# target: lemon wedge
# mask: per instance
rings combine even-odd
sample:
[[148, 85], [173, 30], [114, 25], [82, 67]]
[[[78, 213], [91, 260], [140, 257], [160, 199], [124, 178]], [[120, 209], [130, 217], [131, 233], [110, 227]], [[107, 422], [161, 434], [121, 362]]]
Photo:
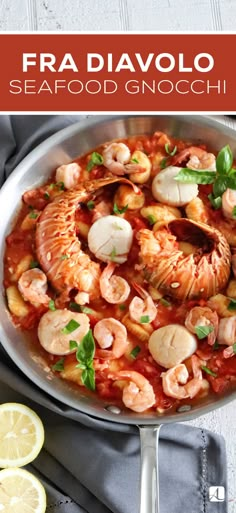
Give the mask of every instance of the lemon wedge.
[[33, 461], [39, 453], [44, 443], [44, 428], [42, 422], [36, 413], [26, 406], [18, 403], [5, 403], [0, 406], [0, 468], [19, 467], [26, 465]]
[[9, 468], [0, 471], [0, 512], [5, 513], [21, 513], [25, 512], [30, 513], [45, 513], [46, 509], [46, 494], [44, 488], [38, 479], [28, 471], [20, 468]]

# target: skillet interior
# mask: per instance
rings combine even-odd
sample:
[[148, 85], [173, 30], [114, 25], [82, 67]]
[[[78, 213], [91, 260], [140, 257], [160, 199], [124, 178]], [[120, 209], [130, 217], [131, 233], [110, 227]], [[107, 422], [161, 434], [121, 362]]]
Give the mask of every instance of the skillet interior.
[[17, 365], [35, 384], [58, 400], [65, 404], [90, 415], [106, 420], [126, 424], [155, 424], [189, 420], [219, 407], [236, 398], [236, 392], [230, 392], [223, 397], [207, 397], [187, 412], [166, 413], [165, 415], [150, 413], [142, 416], [133, 412], [126, 410], [117, 415], [106, 410], [107, 403], [100, 398], [89, 397], [80, 390], [73, 387], [67, 382], [60, 379], [44, 368], [32, 354], [23, 334], [13, 326], [5, 302], [3, 284], [3, 260], [5, 249], [5, 237], [10, 231], [12, 222], [16, 214], [16, 208], [20, 203], [23, 192], [36, 186], [45, 181], [54, 169], [59, 165], [70, 161], [79, 155], [87, 152], [100, 144], [112, 139], [153, 132], [158, 129], [178, 138], [189, 140], [194, 143], [206, 143], [209, 149], [218, 150], [228, 143], [236, 156], [236, 132], [226, 127], [213, 119], [200, 116], [149, 116], [111, 116], [97, 117], [74, 124], [52, 136], [36, 148], [20, 163], [1, 189], [0, 196], [0, 216], [1, 220], [0, 239], [0, 339], [4, 348]]

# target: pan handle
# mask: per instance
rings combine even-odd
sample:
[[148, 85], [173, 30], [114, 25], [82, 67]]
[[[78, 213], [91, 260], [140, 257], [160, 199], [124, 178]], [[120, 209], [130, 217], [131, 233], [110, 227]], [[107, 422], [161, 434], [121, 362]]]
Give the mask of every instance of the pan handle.
[[141, 447], [141, 475], [140, 498], [140, 513], [160, 513], [159, 504], [159, 487], [158, 464], [158, 450], [159, 434], [161, 425], [156, 426], [139, 426]]

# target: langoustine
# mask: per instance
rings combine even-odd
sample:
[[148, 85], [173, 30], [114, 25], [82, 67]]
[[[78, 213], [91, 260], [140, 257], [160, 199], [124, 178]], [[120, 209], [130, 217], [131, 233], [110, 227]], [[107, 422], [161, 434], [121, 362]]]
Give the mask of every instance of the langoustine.
[[[199, 223], [185, 219], [178, 219], [171, 221], [168, 225], [168, 231], [159, 231], [154, 234], [150, 230], [144, 229], [139, 232], [138, 236], [140, 247], [140, 256], [143, 267], [143, 271], [149, 282], [160, 291], [173, 297], [182, 300], [189, 299], [208, 298], [224, 288], [227, 284], [229, 278], [230, 272], [231, 255], [229, 246], [225, 238], [218, 230], [203, 223]], [[191, 254], [185, 255], [178, 245], [178, 240], [190, 242], [198, 248]], [[154, 249], [151, 252], [152, 245]]]
[[81, 248], [81, 243], [78, 238], [76, 232], [75, 214], [80, 202], [86, 202], [92, 194], [101, 187], [121, 181], [132, 185], [135, 191], [139, 193], [139, 189], [125, 178], [113, 177], [107, 177], [99, 180], [83, 182], [77, 188], [62, 194], [46, 206], [40, 216], [36, 226], [36, 254], [41, 267], [52, 285], [60, 295], [61, 302], [68, 300], [70, 291], [76, 289], [88, 300], [97, 299], [100, 295], [100, 291], [99, 282], [101, 274], [100, 264], [91, 260], [89, 256]]

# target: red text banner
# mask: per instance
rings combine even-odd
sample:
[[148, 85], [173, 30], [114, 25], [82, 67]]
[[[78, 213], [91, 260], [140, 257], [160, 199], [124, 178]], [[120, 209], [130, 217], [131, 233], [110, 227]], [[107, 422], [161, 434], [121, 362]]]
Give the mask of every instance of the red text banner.
[[5, 112], [40, 111], [102, 112], [135, 111], [141, 112], [154, 111], [170, 111], [175, 112], [186, 111], [231, 112], [236, 111], [235, 81], [232, 58], [236, 40], [236, 34], [65, 34], [0, 34], [0, 62], [2, 71], [0, 85], [0, 111]]

